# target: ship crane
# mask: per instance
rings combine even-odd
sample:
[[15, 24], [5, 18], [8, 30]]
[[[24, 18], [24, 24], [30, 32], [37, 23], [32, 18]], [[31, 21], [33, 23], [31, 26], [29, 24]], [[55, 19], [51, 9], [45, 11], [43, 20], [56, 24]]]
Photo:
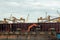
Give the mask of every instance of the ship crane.
[[57, 12], [60, 18], [60, 14], [58, 10], [57, 11]]
[[39, 21], [44, 22], [42, 21], [47, 19], [45, 18], [40, 17], [39, 19], [38, 17], [38, 23]]
[[39, 23], [39, 21], [43, 22], [48, 21], [46, 22], [50, 22], [50, 15], [47, 16], [47, 11], [46, 13], [46, 17], [44, 18], [41, 17], [37, 19], [38, 21]]
[[7, 18], [4, 18], [3, 23], [8, 23], [6, 19]]
[[20, 19], [16, 19], [21, 22], [23, 21], [23, 23], [25, 23], [25, 19], [21, 17]]
[[48, 17], [49, 20], [47, 21], [54, 22], [60, 22], [60, 15], [59, 11], [57, 9], [57, 12], [59, 16], [59, 17], [56, 17], [52, 19], [49, 19], [53, 16]]
[[7, 19], [6, 17], [6, 20], [11, 21], [14, 23], [17, 23], [17, 21], [21, 21], [19, 22], [23, 21], [24, 24], [25, 20], [25, 19], [21, 17], [20, 19], [15, 18], [17, 17], [12, 17], [12, 19]]
[[[42, 22], [60, 22], [60, 15], [57, 9], [57, 13], [59, 14], [59, 17], [51, 19], [52, 16], [48, 15], [47, 17], [47, 11], [46, 14], [46, 18], [43, 18], [41, 17], [37, 19], [39, 23], [40, 19], [41, 21]], [[44, 20], [45, 20], [46, 21], [44, 21]]]
[[57, 11], [57, 12], [59, 16], [59, 17], [54, 18], [49, 21], [57, 22], [60, 22], [60, 14], [58, 10]]
[[[5, 18], [6, 20], [11, 21], [13, 22], [11, 23], [19, 23], [16, 21], [21, 21], [19, 22], [23, 21], [24, 24], [25, 20], [25, 19], [21, 17], [20, 19], [15, 18], [17, 17], [12, 16], [12, 13], [9, 18]], [[4, 19], [4, 21], [5, 21], [5, 20]]]
[[9, 18], [5, 18], [6, 20], [11, 21], [14, 23], [17, 22], [16, 17], [12, 16], [12, 13]]
[[14, 23], [18, 22], [17, 21], [16, 17], [11, 17], [13, 18], [12, 22]]
[[25, 21], [25, 19], [21, 17], [20, 20], [21, 22], [21, 19], [24, 23]]
[[[42, 21], [47, 19], [45, 18], [43, 18], [41, 17], [36, 20], [39, 22], [44, 22]], [[47, 17], [47, 13], [46, 11], [46, 15]]]
[[58, 21], [59, 23], [60, 21], [60, 14], [58, 10], [57, 9], [58, 16], [59, 14]]
[[41, 17], [37, 19], [39, 23], [40, 19], [42, 23], [43, 22], [45, 21], [42, 20], [45, 20], [49, 22], [50, 20], [50, 16], [46, 17], [48, 18], [43, 18]]
[[43, 21], [42, 17], [41, 17], [37, 19], [39, 23], [40, 19], [42, 23]]
[[17, 21], [15, 17], [11, 17], [13, 18], [11, 19], [6, 18], [6, 20], [11, 21], [14, 23], [17, 22]]

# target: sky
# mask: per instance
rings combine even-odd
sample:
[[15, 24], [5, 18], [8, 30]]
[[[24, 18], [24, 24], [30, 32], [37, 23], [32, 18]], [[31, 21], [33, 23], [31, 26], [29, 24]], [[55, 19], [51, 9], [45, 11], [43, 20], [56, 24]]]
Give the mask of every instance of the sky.
[[29, 21], [27, 22], [37, 22], [37, 18], [42, 17], [46, 17], [46, 11], [48, 16], [49, 15], [53, 17], [56, 17], [60, 15], [57, 13], [57, 9], [58, 10], [60, 14], [60, 0], [0, 0], [0, 20], [2, 20], [4, 18], [9, 18], [12, 13], [12, 17], [13, 16], [17, 18], [18, 18], [22, 17], [26, 19], [29, 13]]

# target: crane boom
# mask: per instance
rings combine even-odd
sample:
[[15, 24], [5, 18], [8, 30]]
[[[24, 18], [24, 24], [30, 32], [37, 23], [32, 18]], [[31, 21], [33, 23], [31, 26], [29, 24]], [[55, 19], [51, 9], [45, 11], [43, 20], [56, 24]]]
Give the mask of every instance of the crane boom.
[[60, 18], [60, 14], [58, 10], [57, 11], [57, 12]]

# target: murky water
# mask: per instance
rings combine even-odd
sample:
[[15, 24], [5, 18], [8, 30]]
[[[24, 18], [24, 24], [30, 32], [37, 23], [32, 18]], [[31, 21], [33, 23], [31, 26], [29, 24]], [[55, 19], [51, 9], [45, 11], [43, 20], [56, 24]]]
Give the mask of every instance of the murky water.
[[[15, 36], [11, 35], [12, 36], [5, 36], [2, 38], [0, 38], [0, 40], [48, 40], [48, 37], [47, 36], [39, 35], [20, 35], [16, 36], [15, 34]], [[5, 38], [4, 39], [4, 37], [5, 37]]]
[[31, 33], [33, 34], [26, 34], [14, 35], [0, 35], [0, 40], [49, 40], [49, 38], [47, 34], [42, 34], [36, 33], [38, 34], [35, 33]]

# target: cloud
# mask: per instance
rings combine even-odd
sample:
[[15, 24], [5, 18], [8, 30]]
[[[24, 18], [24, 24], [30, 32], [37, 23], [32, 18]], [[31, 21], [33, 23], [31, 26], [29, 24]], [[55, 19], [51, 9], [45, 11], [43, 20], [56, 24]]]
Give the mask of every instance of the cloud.
[[[26, 18], [25, 15], [26, 17], [29, 12], [31, 18], [29, 20], [33, 19], [35, 22], [35, 18], [36, 19], [41, 16], [44, 17], [45, 17], [45, 12], [48, 12], [48, 15], [55, 15], [56, 17], [55, 13], [56, 15], [56, 11], [59, 7], [60, 9], [60, 0], [0, 0], [0, 17], [4, 17], [5, 16], [5, 17], [9, 17], [9, 16], [12, 12], [13, 16], [17, 17], [22, 16]], [[55, 10], [52, 10], [53, 7]], [[44, 15], [43, 16], [43, 14], [44, 14]], [[57, 14], [57, 16], [58, 16], [58, 15]], [[4, 14], [4, 15], [3, 15], [3, 14]]]
[[[0, 3], [1, 6], [9, 6], [14, 7], [18, 7], [29, 8], [27, 7], [34, 8], [39, 8], [37, 9], [41, 8], [45, 8], [49, 7], [47, 8], [51, 7], [49, 8], [53, 7], [57, 8], [55, 7], [60, 7], [59, 3], [60, 5], [60, 1], [56, 1], [52, 0], [54, 1], [50, 0], [51, 1], [47, 0], [43, 1], [45, 0], [40, 1], [42, 0], [24, 0], [26, 1], [22, 0], [14, 0], [16, 1], [12, 0], [11, 1], [1, 2]], [[20, 2], [17, 2], [18, 1]]]
[[36, 1], [37, 2], [31, 1], [33, 2], [29, 1], [27, 1], [23, 3], [19, 3], [22, 5], [19, 6], [25, 7], [29, 7], [36, 8], [40, 9], [38, 8], [54, 8], [52, 7], [56, 8], [60, 8], [60, 1], [38, 1], [40, 2]]
[[15, 2], [6, 2], [7, 5], [12, 6], [19, 6], [19, 3]]
[[60, 5], [60, 2], [56, 1], [51, 1], [53, 2], [49, 2], [43, 3], [41, 4], [47, 7], [60, 7], [59, 3]]
[[0, 2], [0, 6], [19, 6], [19, 3], [15, 2]]

